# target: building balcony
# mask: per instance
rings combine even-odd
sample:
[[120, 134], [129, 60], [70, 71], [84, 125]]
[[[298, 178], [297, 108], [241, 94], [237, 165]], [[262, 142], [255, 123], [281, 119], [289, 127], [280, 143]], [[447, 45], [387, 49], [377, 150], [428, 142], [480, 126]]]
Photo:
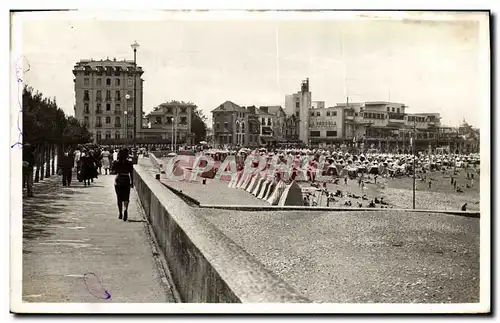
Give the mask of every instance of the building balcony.
[[102, 97], [96, 97], [96, 101], [102, 101]]
[[90, 101], [89, 97], [84, 97], [84, 99], [83, 100], [87, 102]]
[[116, 128], [120, 128], [122, 125], [118, 123], [115, 123], [114, 126]]
[[119, 115], [123, 114], [122, 113], [122, 111], [120, 110], [114, 110], [114, 114]]
[[112, 100], [112, 98], [110, 97], [106, 97], [105, 101], [106, 99], [106, 101], [111, 102]]
[[95, 128], [101, 128], [102, 126], [102, 124], [101, 123], [97, 123], [95, 126], [97, 127]]
[[100, 114], [104, 111], [100, 109], [96, 109], [96, 113], [99, 114]]
[[115, 97], [115, 101], [121, 101], [121, 97]]

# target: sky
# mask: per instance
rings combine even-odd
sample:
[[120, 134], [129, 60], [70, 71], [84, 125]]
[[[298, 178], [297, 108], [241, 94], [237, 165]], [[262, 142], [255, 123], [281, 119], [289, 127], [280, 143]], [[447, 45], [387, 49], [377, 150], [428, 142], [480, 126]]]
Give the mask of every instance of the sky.
[[150, 17], [145, 15], [114, 15], [62, 13], [48, 15], [21, 13], [13, 19], [22, 26], [22, 54], [31, 67], [24, 77], [24, 81], [47, 96], [56, 97], [59, 106], [68, 114], [73, 114], [74, 99], [73, 66], [81, 59], [134, 59], [130, 44], [136, 41], [140, 44], [136, 62], [144, 69], [144, 111], [148, 112], [161, 103], [172, 100], [193, 101], [211, 119], [210, 111], [229, 99], [240, 106], [285, 105], [285, 95], [299, 91], [301, 81], [309, 77], [312, 100], [325, 101], [327, 106], [332, 106], [349, 98], [349, 102], [388, 101], [404, 103], [409, 106], [408, 113], [439, 112], [445, 125], [459, 125], [463, 119], [480, 128], [480, 107], [485, 90], [481, 82], [487, 62], [481, 60], [480, 30], [478, 21], [463, 17], [455, 20], [435, 20], [339, 19], [303, 13], [299, 18], [291, 16], [276, 16], [254, 13], [241, 20], [229, 15], [218, 17], [189, 13], [164, 13]]

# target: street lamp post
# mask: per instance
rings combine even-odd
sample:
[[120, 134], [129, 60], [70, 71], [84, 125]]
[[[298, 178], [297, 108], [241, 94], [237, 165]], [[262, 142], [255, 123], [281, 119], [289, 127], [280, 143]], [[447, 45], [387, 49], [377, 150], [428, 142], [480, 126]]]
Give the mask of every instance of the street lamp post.
[[134, 52], [134, 92], [133, 96], [134, 112], [134, 120], [133, 124], [134, 128], [133, 134], [133, 145], [135, 149], [136, 147], [137, 131], [136, 125], [137, 120], [137, 107], [136, 103], [137, 95], [136, 85], [137, 77], [137, 70], [136, 57], [137, 49], [140, 47], [136, 40], [134, 43], [130, 45]]
[[128, 113], [125, 109], [124, 113], [125, 117], [125, 128], [126, 126], [125, 139], [126, 137], [125, 142], [129, 141], [128, 140], [128, 115], [127, 115]]

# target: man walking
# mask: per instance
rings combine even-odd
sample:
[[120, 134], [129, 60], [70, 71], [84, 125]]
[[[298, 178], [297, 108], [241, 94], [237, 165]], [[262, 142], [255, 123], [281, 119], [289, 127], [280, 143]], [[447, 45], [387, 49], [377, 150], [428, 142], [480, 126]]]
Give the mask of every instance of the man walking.
[[63, 186], [70, 186], [72, 177], [72, 171], [74, 164], [74, 159], [72, 155], [68, 152], [66, 152], [63, 157], [61, 161], [60, 168], [61, 166], [62, 178]]
[[33, 174], [35, 159], [33, 147], [28, 143], [23, 144], [23, 188], [25, 184], [27, 188], [27, 197], [33, 197]]

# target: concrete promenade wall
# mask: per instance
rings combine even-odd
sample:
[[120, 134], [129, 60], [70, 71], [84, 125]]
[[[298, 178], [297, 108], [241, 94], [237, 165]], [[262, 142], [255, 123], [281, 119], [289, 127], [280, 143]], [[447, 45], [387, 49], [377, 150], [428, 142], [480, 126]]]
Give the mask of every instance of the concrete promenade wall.
[[262, 264], [225, 235], [203, 216], [203, 209], [191, 207], [173, 192], [156, 180], [141, 165], [134, 165], [134, 184], [148, 220], [152, 228], [159, 246], [165, 257], [175, 286], [183, 302], [195, 303], [199, 302], [214, 303], [278, 303], [311, 302], [295, 291], [287, 284], [272, 273], [264, 268]]

